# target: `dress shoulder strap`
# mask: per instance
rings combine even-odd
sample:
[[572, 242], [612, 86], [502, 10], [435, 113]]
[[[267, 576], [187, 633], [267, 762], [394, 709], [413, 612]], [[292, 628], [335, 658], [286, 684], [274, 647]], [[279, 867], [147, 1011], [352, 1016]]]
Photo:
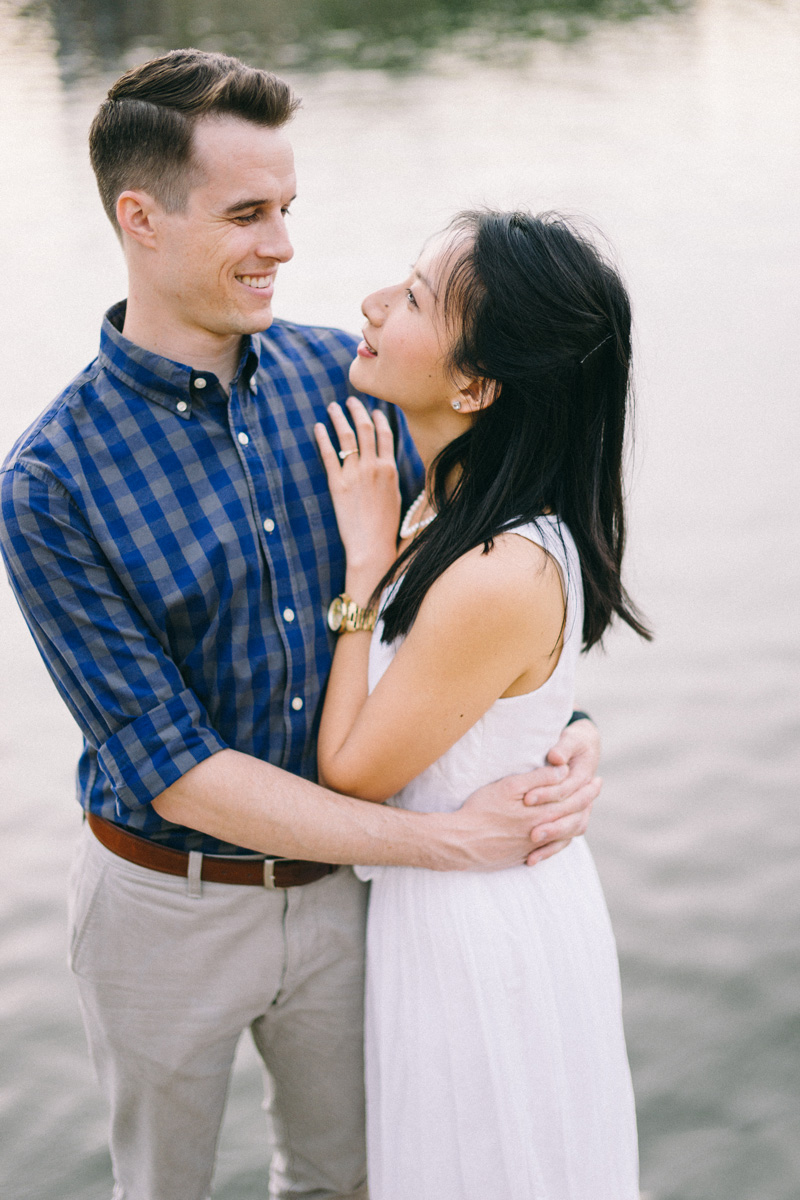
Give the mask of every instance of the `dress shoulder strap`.
[[565, 635], [570, 636], [581, 631], [583, 626], [583, 592], [578, 552], [568, 526], [556, 515], [546, 514], [532, 522], [508, 528], [508, 532], [517, 534], [542, 547], [555, 562], [559, 569], [566, 602], [567, 616]]

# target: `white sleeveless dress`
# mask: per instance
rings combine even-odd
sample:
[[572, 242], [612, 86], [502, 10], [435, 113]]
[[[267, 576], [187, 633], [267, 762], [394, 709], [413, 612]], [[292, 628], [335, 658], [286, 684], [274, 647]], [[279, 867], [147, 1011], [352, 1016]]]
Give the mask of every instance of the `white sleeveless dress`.
[[[634, 1104], [620, 1013], [620, 985], [616, 948], [603, 895], [587, 843], [579, 837], [565, 850], [539, 865], [486, 873], [440, 872], [401, 867], [357, 868], [362, 878], [372, 879], [367, 940], [366, 1061], [369, 1189], [371, 1200], [639, 1200]], [[552, 516], [514, 531], [545, 547], [559, 565], [568, 599], [564, 646], [554, 673], [537, 692], [500, 700], [443, 756], [389, 802], [414, 811], [454, 811], [482, 784], [541, 765], [573, 711], [575, 669], [581, 643], [582, 593], [578, 556], [568, 530]], [[374, 688], [400, 644], [382, 645], [380, 623], [370, 646], [369, 687]]]

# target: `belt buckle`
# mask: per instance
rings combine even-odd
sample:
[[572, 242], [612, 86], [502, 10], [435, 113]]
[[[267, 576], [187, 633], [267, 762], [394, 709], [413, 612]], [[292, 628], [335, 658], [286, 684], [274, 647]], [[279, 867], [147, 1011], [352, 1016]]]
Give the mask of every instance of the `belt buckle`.
[[263, 864], [264, 872], [263, 886], [267, 889], [276, 890], [278, 886], [275, 880], [274, 871], [275, 865], [278, 860], [274, 859], [265, 859]]

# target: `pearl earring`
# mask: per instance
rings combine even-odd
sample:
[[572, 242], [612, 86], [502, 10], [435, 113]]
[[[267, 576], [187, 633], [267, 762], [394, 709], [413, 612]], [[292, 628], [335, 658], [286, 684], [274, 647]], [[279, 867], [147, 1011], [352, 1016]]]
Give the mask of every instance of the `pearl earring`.
[[460, 411], [461, 407], [461, 403], [460, 400], [455, 399], [451, 402], [453, 410]]

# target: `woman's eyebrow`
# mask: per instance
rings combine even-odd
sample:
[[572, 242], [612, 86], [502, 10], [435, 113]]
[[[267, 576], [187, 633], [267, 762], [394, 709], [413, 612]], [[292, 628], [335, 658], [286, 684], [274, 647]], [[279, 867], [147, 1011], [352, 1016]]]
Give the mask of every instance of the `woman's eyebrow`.
[[437, 294], [432, 284], [428, 278], [420, 272], [418, 268], [412, 265], [412, 271], [417, 277], [429, 290], [434, 298], [437, 299]]

